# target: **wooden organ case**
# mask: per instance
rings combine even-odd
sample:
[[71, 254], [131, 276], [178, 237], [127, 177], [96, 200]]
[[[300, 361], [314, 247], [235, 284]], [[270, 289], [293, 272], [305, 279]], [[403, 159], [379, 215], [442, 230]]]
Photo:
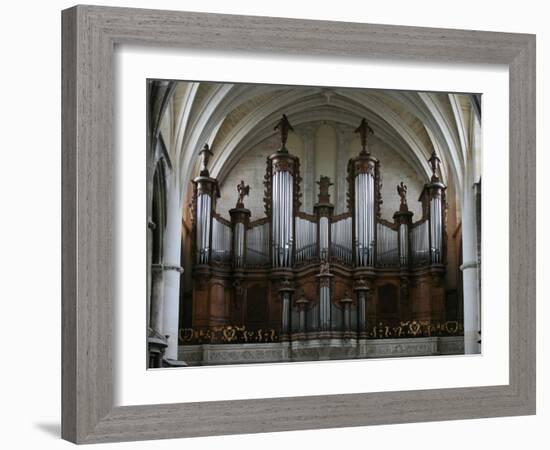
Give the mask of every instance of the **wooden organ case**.
[[347, 171], [348, 186], [346, 211], [335, 216], [329, 193], [330, 178], [320, 176], [318, 200], [311, 215], [301, 210], [300, 161], [286, 147], [288, 133], [292, 128], [285, 115], [276, 126], [281, 138], [281, 145], [278, 151], [267, 158], [264, 199], [265, 217], [252, 221], [244, 200], [250, 190], [243, 181], [237, 186], [238, 200], [235, 207], [229, 211], [230, 220], [223, 219], [216, 210], [216, 200], [219, 196], [218, 181], [210, 177], [207, 167], [210, 150], [207, 145], [203, 150], [200, 175], [193, 180], [192, 214], [193, 218], [193, 257], [192, 326], [194, 330], [225, 329], [256, 331], [271, 331], [266, 340], [287, 341], [332, 338], [371, 338], [403, 322], [440, 323], [445, 321], [445, 295], [444, 278], [446, 269], [445, 186], [439, 178], [439, 159], [434, 152], [429, 160], [432, 175], [421, 193], [422, 217], [415, 222], [407, 204], [407, 187], [402, 182], [397, 188], [401, 203], [391, 222], [381, 218], [381, 162], [368, 151], [367, 139], [372, 131], [364, 118], [356, 131], [360, 136], [361, 148], [356, 157], [349, 161]]

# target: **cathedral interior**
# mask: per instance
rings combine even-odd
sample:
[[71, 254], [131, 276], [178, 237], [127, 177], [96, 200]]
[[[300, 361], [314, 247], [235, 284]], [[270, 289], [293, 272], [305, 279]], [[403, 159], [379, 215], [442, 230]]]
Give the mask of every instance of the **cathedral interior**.
[[480, 95], [364, 89], [148, 80], [147, 155], [147, 343], [149, 368], [203, 365], [480, 353], [481, 347], [480, 311], [481, 229], [481, 100]]

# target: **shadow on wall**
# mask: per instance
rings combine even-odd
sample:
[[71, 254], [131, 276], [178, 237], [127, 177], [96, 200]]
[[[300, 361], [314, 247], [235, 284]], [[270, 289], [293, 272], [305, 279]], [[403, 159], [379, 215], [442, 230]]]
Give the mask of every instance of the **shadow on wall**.
[[61, 437], [61, 424], [59, 423], [39, 423], [35, 424], [36, 427], [37, 428], [47, 434], [54, 437], [59, 438]]

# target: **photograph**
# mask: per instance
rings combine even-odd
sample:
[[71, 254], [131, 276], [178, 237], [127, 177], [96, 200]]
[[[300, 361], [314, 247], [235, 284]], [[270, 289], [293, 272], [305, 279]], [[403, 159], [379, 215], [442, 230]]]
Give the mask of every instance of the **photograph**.
[[4, 335], [14, 356], [2, 371], [2, 449], [66, 450], [82, 444], [93, 450], [337, 450], [343, 446], [382, 450], [417, 450], [436, 445], [447, 450], [511, 450], [548, 448], [550, 415], [548, 319], [550, 237], [544, 231], [550, 221], [549, 147], [550, 139], [550, 29], [546, 3], [532, 0], [512, 4], [464, 0], [444, 9], [440, 1], [336, 2], [185, 0], [104, 0], [98, 4], [32, 0], [4, 3], [2, 28], [3, 95], [2, 268]]
[[[158, 79], [146, 79], [147, 131], [146, 233], [147, 246], [147, 369], [155, 368], [473, 354], [481, 354], [481, 265], [482, 95], [478, 93], [409, 91], [326, 86], [303, 86]], [[456, 154], [457, 150], [447, 144], [448, 135], [467, 139], [469, 155]]]

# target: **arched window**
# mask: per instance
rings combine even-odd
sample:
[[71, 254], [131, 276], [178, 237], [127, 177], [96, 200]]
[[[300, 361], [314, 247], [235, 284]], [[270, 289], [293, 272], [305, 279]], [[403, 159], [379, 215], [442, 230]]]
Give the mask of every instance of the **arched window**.
[[153, 180], [153, 187], [152, 210], [151, 218], [153, 231], [152, 242], [152, 264], [158, 264], [162, 263], [163, 257], [163, 237], [166, 220], [166, 207], [165, 184], [165, 172], [163, 160], [162, 159], [158, 161], [155, 170]]

